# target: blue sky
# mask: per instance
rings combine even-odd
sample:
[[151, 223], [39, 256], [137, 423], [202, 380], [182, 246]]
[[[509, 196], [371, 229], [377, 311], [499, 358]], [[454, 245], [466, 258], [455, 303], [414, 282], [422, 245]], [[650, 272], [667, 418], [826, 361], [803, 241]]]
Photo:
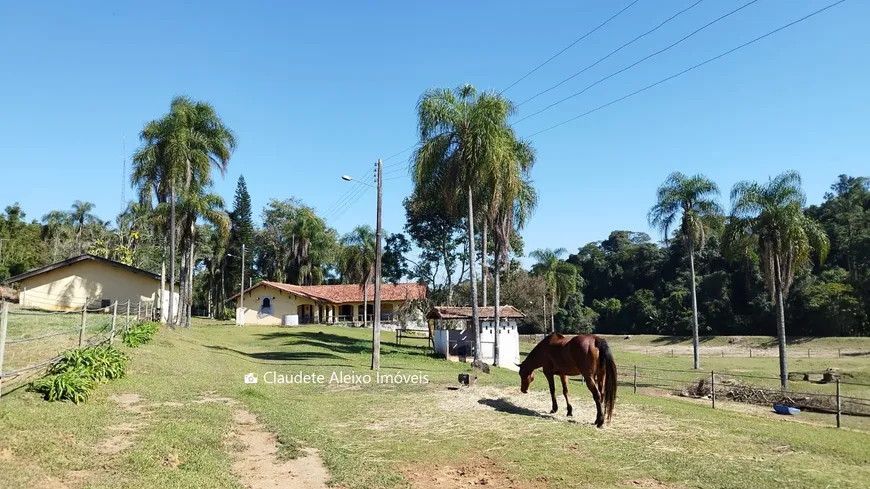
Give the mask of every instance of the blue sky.
[[[165, 113], [174, 94], [210, 101], [238, 135], [239, 145], [225, 178], [215, 186], [230, 204], [238, 175], [245, 174], [257, 217], [269, 199], [296, 197], [324, 211], [352, 187], [339, 176], [370, 174], [374, 160], [395, 154], [416, 142], [415, 103], [425, 89], [471, 83], [482, 89], [502, 89], [607, 18], [631, 1], [331, 2], [151, 2], [3, 2], [0, 13], [0, 205], [19, 201], [31, 219], [79, 199], [93, 201], [101, 218], [112, 219], [120, 208], [124, 137], [129, 161], [144, 123]], [[575, 249], [618, 228], [650, 232], [645, 219], [657, 186], [672, 171], [707, 174], [721, 185], [725, 205], [731, 184], [742, 179], [762, 180], [790, 168], [801, 172], [809, 203], [818, 203], [838, 174], [867, 174], [870, 149], [870, 67], [865, 60], [870, 44], [870, 1], [850, 1], [738, 52], [604, 110], [532, 138], [539, 159], [532, 175], [541, 195], [540, 206], [524, 233], [527, 251], [545, 246]], [[580, 96], [516, 125], [520, 136], [533, 133], [650, 84], [820, 8], [833, 0], [761, 0], [669, 51], [599, 85]], [[577, 71], [696, 1], [643, 0], [504, 94], [518, 103]], [[555, 90], [521, 107], [517, 120], [665, 46], [746, 1], [706, 0], [655, 32]], [[402, 170], [408, 153], [389, 161], [384, 191], [384, 228], [400, 232], [405, 221], [401, 201], [413, 188]], [[342, 233], [361, 223], [374, 224], [375, 192], [367, 191], [350, 209], [328, 222]]]

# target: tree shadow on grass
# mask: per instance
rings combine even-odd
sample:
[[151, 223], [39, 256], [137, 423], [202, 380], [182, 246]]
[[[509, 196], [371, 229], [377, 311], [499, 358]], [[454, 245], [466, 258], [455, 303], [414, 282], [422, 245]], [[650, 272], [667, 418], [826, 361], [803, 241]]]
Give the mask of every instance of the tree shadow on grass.
[[[287, 339], [283, 346], [298, 346], [321, 349], [340, 353], [353, 354], [359, 354], [370, 353], [372, 348], [370, 340], [353, 338], [333, 333], [302, 331], [283, 331], [279, 332], [266, 333], [257, 335], [265, 340], [272, 340]], [[381, 355], [387, 355], [394, 353], [423, 356], [433, 358], [439, 358], [436, 354], [425, 347], [413, 345], [397, 345], [392, 342], [385, 342], [382, 337], [381, 344]]]
[[[263, 364], [275, 364], [275, 362], [285, 362], [285, 364], [292, 364], [309, 360], [330, 359], [343, 359], [345, 358], [331, 353], [321, 352], [289, 352], [281, 351], [259, 352], [246, 352], [226, 347], [215, 345], [206, 345], [204, 346], [219, 353], [228, 354], [239, 358], [239, 356], [257, 360], [266, 360], [263, 362], [252, 362]], [[317, 366], [331, 367], [352, 367], [352, 365], [333, 365], [317, 364]]]
[[[652, 340], [651, 343], [658, 345], [675, 345], [680, 343], [687, 342], [691, 343], [692, 339], [692, 336], [662, 336]], [[699, 337], [699, 342], [700, 344], [711, 341], [716, 336], [704, 335]]]

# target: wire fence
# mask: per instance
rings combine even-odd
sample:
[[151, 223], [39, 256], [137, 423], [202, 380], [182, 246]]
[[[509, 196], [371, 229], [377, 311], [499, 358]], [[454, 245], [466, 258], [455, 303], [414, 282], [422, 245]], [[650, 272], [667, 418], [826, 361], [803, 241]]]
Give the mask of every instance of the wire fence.
[[[743, 358], [766, 358], [779, 357], [779, 350], [774, 342], [769, 346], [758, 346], [752, 347], [736, 345], [717, 347], [699, 346], [699, 356], [704, 357]], [[786, 354], [788, 358], [845, 358], [866, 357], [870, 360], [870, 350], [866, 349], [832, 348], [804, 348], [795, 345], [787, 347]], [[663, 346], [636, 346], [632, 345], [622, 347], [625, 351], [655, 356], [676, 357], [693, 357], [693, 350], [691, 345]], [[547, 335], [537, 334], [520, 335], [520, 342], [536, 344]], [[619, 346], [612, 343], [611, 346]]]
[[153, 301], [113, 301], [80, 299], [78, 306], [68, 302], [40, 302], [28, 298], [24, 305], [0, 302], [0, 371], [0, 395], [23, 386], [46, 368], [60, 360], [62, 352], [69, 349], [114, 343], [116, 337], [138, 321], [153, 319], [160, 312], [155, 310]]
[[715, 410], [717, 402], [725, 401], [766, 407], [772, 412], [774, 405], [778, 404], [821, 415], [834, 415], [833, 421], [839, 429], [847, 421], [852, 425], [859, 425], [865, 429], [870, 428], [870, 384], [840, 379], [840, 374], [832, 370], [808, 372], [795, 372], [784, 391], [778, 377], [729, 372], [669, 369], [642, 365], [623, 366], [618, 367], [619, 384], [641, 394], [647, 391], [657, 391], [688, 398], [709, 400]]

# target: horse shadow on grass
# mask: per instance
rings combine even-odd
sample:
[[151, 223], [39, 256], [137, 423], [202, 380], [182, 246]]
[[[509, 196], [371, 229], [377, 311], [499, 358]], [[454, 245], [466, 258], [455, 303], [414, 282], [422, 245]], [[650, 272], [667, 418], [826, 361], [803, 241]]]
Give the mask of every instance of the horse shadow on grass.
[[550, 415], [546, 415], [536, 411], [516, 405], [509, 400], [505, 398], [494, 399], [490, 398], [478, 399], [478, 403], [492, 408], [496, 411], [511, 414], [550, 419], [554, 418]]

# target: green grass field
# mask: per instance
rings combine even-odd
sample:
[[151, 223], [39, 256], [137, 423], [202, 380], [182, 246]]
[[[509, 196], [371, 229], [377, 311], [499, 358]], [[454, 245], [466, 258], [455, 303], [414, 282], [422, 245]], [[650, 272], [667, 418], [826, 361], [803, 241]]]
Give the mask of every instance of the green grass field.
[[[593, 428], [594, 405], [582, 381], [569, 383], [575, 418], [565, 418], [564, 399], [559, 397], [560, 412], [549, 416], [549, 395], [542, 375], [533, 383], [530, 394], [520, 394], [517, 373], [500, 369], [481, 377], [475, 387], [456, 389], [457, 374], [468, 371], [467, 365], [434, 358], [420, 345], [394, 346], [392, 333], [383, 334], [382, 373], [426, 375], [427, 384], [265, 384], [265, 372], [319, 374], [328, 379], [336, 372], [368, 374], [371, 330], [319, 326], [298, 328], [236, 327], [201, 322], [189, 330], [162, 330], [151, 344], [125, 351], [132, 356], [128, 377], [100, 386], [88, 404], [49, 403], [21, 388], [0, 399], [0, 488], [85, 487], [101, 488], [166, 487], [240, 488], [252, 476], [246, 468], [282, 483], [274, 487], [301, 488], [299, 480], [269, 469], [317, 449], [328, 471], [330, 485], [346, 488], [450, 488], [485, 483], [488, 487], [533, 488], [591, 487], [726, 488], [764, 487], [769, 488], [867, 487], [870, 483], [870, 433], [795, 422], [757, 410], [712, 409], [704, 402], [630, 393], [632, 388], [621, 385], [612, 425], [600, 430]], [[630, 352], [611, 339], [621, 372], [635, 363], [685, 370], [691, 359]], [[776, 359], [704, 358], [703, 367], [776, 374]], [[244, 443], [257, 443], [259, 430], [269, 432], [277, 451], [252, 452]], [[847, 369], [867, 373], [861, 358], [827, 359]], [[244, 459], [256, 456], [276, 459], [268, 465]], [[257, 385], [242, 382], [248, 372], [262, 379]]]

